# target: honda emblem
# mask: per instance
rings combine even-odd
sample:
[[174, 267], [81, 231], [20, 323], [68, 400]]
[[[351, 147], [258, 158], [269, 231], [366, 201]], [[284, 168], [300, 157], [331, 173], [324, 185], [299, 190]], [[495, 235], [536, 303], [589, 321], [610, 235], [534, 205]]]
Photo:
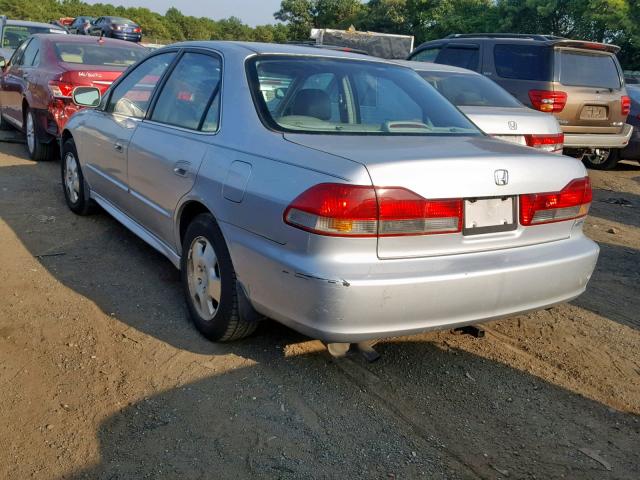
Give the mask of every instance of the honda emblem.
[[517, 122], [513, 121], [509, 121], [508, 124], [509, 129], [512, 130], [517, 130], [518, 127]]
[[499, 169], [501, 170], [496, 170], [494, 173], [494, 177], [496, 185], [503, 186], [508, 184], [509, 178], [508, 172], [507, 170]]

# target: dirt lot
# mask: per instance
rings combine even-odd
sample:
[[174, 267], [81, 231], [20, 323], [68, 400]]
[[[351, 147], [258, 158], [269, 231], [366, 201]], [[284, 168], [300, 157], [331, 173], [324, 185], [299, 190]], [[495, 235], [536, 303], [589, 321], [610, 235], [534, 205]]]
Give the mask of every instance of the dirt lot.
[[188, 321], [175, 268], [105, 213], [82, 219], [67, 211], [60, 186], [58, 162], [36, 164], [26, 159], [23, 145], [0, 142], [0, 430], [0, 479], [274, 478], [414, 478], [639, 479], [640, 470], [640, 165], [626, 162], [613, 172], [592, 172], [596, 195], [587, 231], [602, 247], [598, 268], [587, 293], [573, 303], [542, 312], [488, 324], [484, 340], [444, 332], [387, 340], [378, 346], [383, 359], [371, 365], [358, 358], [332, 360], [320, 344], [267, 321], [251, 339], [228, 345], [214, 345], [201, 338]]

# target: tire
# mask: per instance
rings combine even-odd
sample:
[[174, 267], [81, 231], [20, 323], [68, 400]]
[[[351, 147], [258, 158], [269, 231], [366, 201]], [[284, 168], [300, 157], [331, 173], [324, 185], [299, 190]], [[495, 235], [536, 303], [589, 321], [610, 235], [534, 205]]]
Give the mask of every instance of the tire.
[[31, 159], [35, 161], [42, 161], [51, 160], [53, 152], [52, 143], [54, 142], [45, 143], [38, 133], [36, 126], [35, 128], [36, 122], [35, 115], [31, 109], [27, 107], [24, 117], [24, 130], [27, 150]]
[[96, 205], [89, 195], [89, 188], [84, 179], [77, 153], [75, 143], [72, 138], [64, 141], [61, 162], [61, 177], [64, 194], [67, 205], [71, 211], [78, 215], [88, 215], [96, 211]]
[[596, 151], [589, 154], [586, 154], [581, 158], [586, 167], [595, 170], [611, 170], [615, 168], [620, 159], [620, 149], [595, 149]]
[[188, 227], [184, 237], [181, 264], [181, 277], [185, 298], [192, 321], [198, 330], [208, 339], [217, 342], [227, 342], [241, 339], [253, 333], [258, 323], [249, 317], [240, 314], [240, 301], [236, 276], [228, 249], [221, 231], [213, 216], [206, 213], [196, 216]]

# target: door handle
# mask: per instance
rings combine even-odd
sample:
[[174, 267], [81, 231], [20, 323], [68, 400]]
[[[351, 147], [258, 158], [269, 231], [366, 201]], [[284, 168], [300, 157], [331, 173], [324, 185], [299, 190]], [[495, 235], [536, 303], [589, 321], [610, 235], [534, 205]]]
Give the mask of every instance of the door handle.
[[123, 151], [123, 147], [122, 144], [119, 143], [115, 143], [113, 146], [113, 147], [116, 151], [121, 152]]
[[183, 177], [187, 176], [189, 172], [190, 162], [184, 161], [179, 161], [174, 164], [173, 172], [177, 175]]

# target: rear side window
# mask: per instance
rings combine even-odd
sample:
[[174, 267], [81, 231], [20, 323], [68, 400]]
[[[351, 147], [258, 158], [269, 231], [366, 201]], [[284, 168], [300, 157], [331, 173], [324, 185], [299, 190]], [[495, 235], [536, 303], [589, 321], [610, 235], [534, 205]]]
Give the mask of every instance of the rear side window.
[[437, 55], [436, 63], [449, 65], [473, 70], [477, 70], [479, 63], [479, 48], [469, 47], [447, 46]]
[[494, 59], [497, 74], [503, 78], [527, 80], [540, 81], [552, 81], [551, 54], [551, 50], [549, 47], [529, 45], [520, 45], [498, 44], [494, 48]]
[[578, 52], [560, 51], [560, 84], [571, 86], [578, 86], [617, 89], [621, 87], [621, 83], [618, 69], [612, 56], [585, 52]]
[[160, 94], [150, 120], [187, 129], [196, 130], [200, 128], [206, 110], [210, 110], [206, 123], [206, 131], [217, 131], [218, 117], [217, 119], [218, 103], [211, 109], [212, 103], [219, 94], [221, 78], [221, 62], [219, 58], [209, 55], [197, 53], [185, 53], [169, 77]]

